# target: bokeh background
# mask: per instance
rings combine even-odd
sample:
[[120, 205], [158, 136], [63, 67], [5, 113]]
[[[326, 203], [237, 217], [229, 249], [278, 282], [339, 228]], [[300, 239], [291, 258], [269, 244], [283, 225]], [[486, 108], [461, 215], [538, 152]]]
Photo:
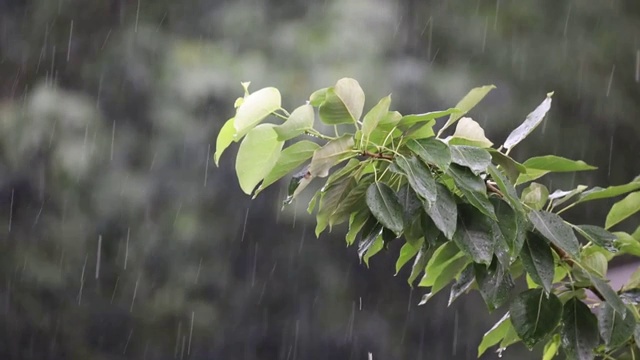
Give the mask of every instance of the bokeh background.
[[[406, 114], [451, 108], [470, 88], [492, 83], [498, 87], [470, 115], [485, 127], [489, 138], [498, 145], [550, 91], [555, 91], [553, 107], [543, 125], [512, 153], [517, 160], [549, 153], [582, 160], [599, 167], [598, 171], [544, 179], [552, 189], [624, 183], [640, 174], [640, 3], [636, 0], [583, 1], [463, 0], [0, 0], [0, 358], [9, 359], [474, 359], [481, 336], [503, 312], [489, 314], [475, 292], [446, 308], [446, 291], [422, 307], [416, 306], [425, 290], [408, 287], [406, 270], [394, 277], [395, 246], [373, 258], [368, 269], [359, 262], [354, 248], [346, 248], [341, 228], [315, 239], [312, 218], [303, 211], [304, 201], [280, 211], [286, 183], [264, 192], [254, 202], [241, 193], [233, 172], [234, 149], [228, 150], [217, 169], [212, 162], [216, 133], [233, 112], [233, 101], [242, 94], [241, 81], [252, 81], [252, 89], [275, 85], [283, 92], [284, 106], [290, 109], [303, 103], [311, 92], [346, 76], [358, 79], [368, 95], [367, 108], [391, 92], [394, 109]], [[571, 221], [603, 224], [607, 201], [567, 212]], [[507, 358], [535, 358], [540, 355], [516, 346], [501, 354]], [[498, 358], [491, 350], [484, 358]]]

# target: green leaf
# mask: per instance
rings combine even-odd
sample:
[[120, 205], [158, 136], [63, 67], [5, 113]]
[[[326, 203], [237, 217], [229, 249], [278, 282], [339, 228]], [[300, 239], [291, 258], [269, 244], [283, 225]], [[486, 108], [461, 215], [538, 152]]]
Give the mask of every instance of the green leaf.
[[350, 214], [361, 209], [367, 209], [365, 198], [366, 191], [370, 185], [374, 180], [373, 174], [367, 174], [352, 188], [348, 192], [340, 202], [329, 212], [328, 223], [331, 228], [334, 225], [339, 224], [348, 220], [350, 216]]
[[435, 120], [424, 124], [417, 124], [404, 132], [400, 132], [400, 135], [404, 136], [404, 138], [409, 140], [413, 139], [416, 140], [434, 137], [435, 135], [433, 128], [435, 124]]
[[513, 209], [517, 211], [522, 213], [524, 210], [521, 202], [518, 196], [515, 188], [512, 184], [495, 165], [491, 164], [488, 168], [489, 173], [496, 184], [505, 197], [505, 199]]
[[449, 147], [443, 142], [434, 137], [417, 140], [411, 140], [407, 142], [407, 147], [422, 159], [425, 163], [435, 165], [443, 171], [447, 170], [451, 162], [451, 153]]
[[640, 191], [627, 195], [624, 199], [623, 199], [615, 203], [611, 208], [606, 218], [605, 225], [605, 229], [608, 229], [626, 219], [639, 211], [640, 211]]
[[452, 164], [447, 172], [453, 179], [457, 187], [464, 195], [467, 201], [483, 213], [492, 219], [497, 220], [493, 206], [489, 201], [486, 192], [486, 186], [482, 178], [473, 174], [468, 168], [462, 167], [456, 164]]
[[413, 283], [419, 274], [424, 270], [427, 263], [430, 259], [434, 251], [433, 247], [430, 247], [426, 241], [424, 243], [417, 255], [415, 259], [413, 264], [411, 273], [408, 279], [409, 285], [413, 287]]
[[389, 111], [388, 113], [381, 118], [378, 124], [378, 127], [387, 127], [391, 128], [397, 126], [400, 121], [401, 121], [402, 117], [402, 115], [397, 111]]
[[453, 236], [453, 240], [464, 253], [473, 259], [474, 262], [489, 265], [493, 259], [494, 240], [491, 224], [487, 218], [470, 207], [461, 205], [459, 209], [460, 213], [458, 220], [457, 228]]
[[551, 97], [554, 93], [549, 93], [544, 101], [532, 112], [528, 114], [524, 122], [510, 133], [503, 146], [505, 149], [510, 150], [523, 140], [541, 123], [551, 106], [552, 101]]
[[636, 345], [637, 348], [640, 349], [640, 324], [637, 324], [634, 333], [634, 338]]
[[515, 183], [519, 175], [526, 173], [527, 169], [521, 164], [517, 162], [509, 156], [504, 154], [497, 150], [489, 148], [491, 149], [487, 149], [490, 153], [492, 157], [493, 162], [501, 167], [501, 168], [506, 174], [508, 178], [511, 183]]
[[329, 219], [333, 213], [341, 208], [344, 200], [351, 191], [356, 187], [357, 183], [353, 177], [345, 177], [334, 183], [329, 186], [325, 186], [322, 190], [318, 210], [316, 217], [317, 223], [315, 232], [317, 238], [329, 224]]
[[329, 141], [321, 148], [315, 151], [308, 170], [311, 175], [317, 177], [326, 177], [328, 174], [330, 169], [337, 163], [349, 152], [353, 149], [355, 143], [353, 137], [350, 135], [346, 134], [337, 139]]
[[611, 233], [600, 227], [591, 225], [578, 225], [572, 227], [587, 240], [601, 247], [606, 249], [611, 252], [618, 252], [614, 245], [614, 241], [618, 238], [615, 235]]
[[530, 232], [525, 242], [520, 254], [525, 271], [530, 275], [532, 280], [537, 284], [542, 286], [546, 293], [551, 292], [555, 269], [554, 260], [551, 248], [545, 241], [534, 233]]
[[515, 261], [516, 257], [519, 255], [525, 240], [527, 223], [523, 215], [514, 211], [511, 207], [504, 205], [506, 203], [499, 201], [501, 202], [494, 202], [495, 211], [498, 219], [497, 224], [504, 240], [509, 248], [510, 257], [512, 262]]
[[309, 100], [309, 104], [315, 107], [319, 106], [325, 101], [327, 92], [329, 88], [324, 88], [317, 90], [311, 94]]
[[520, 185], [539, 178], [549, 173], [551, 171], [535, 169], [528, 168], [524, 174], [520, 174], [517, 179], [516, 181], [516, 185]]
[[557, 156], [551, 155], [535, 157], [526, 160], [522, 165], [529, 169], [543, 170], [553, 172], [570, 172], [590, 170], [594, 170], [598, 167], [591, 166], [580, 160], [572, 160]]
[[430, 204], [436, 201], [437, 193], [436, 183], [430, 171], [423, 162], [414, 156], [408, 157], [396, 156], [393, 163], [398, 167], [391, 166], [392, 171], [401, 173], [405, 175], [410, 185], [416, 193], [424, 199]]
[[252, 129], [246, 136], [239, 148], [237, 155], [235, 168], [241, 189], [246, 193], [250, 195], [256, 186], [272, 169], [275, 165], [279, 157], [282, 147], [284, 143], [277, 140], [277, 135], [273, 129], [274, 125], [270, 124], [262, 124]]
[[594, 287], [598, 290], [603, 297], [606, 302], [614, 308], [614, 310], [623, 316], [626, 316], [627, 309], [617, 293], [613, 290], [609, 284], [598, 276], [587, 271], [586, 273]]
[[218, 134], [216, 142], [216, 150], [214, 156], [214, 161], [217, 167], [219, 164], [219, 160], [222, 154], [234, 140], [235, 131], [234, 122], [234, 118], [232, 118], [225, 122]]
[[541, 289], [531, 289], [523, 292], [516, 296], [510, 306], [510, 311], [511, 321], [516, 332], [526, 346], [530, 349], [540, 341], [546, 337], [555, 329], [559, 322], [562, 314], [563, 309], [562, 304], [554, 293], [547, 294]]
[[599, 344], [599, 337], [597, 319], [592, 313], [588, 306], [576, 298], [572, 298], [566, 302], [563, 309], [562, 320], [563, 325], [561, 331], [562, 346], [567, 358], [571, 359], [584, 360], [594, 359], [593, 349]]
[[345, 239], [348, 245], [352, 245], [354, 243], [357, 236], [360, 232], [364, 225], [368, 220], [371, 216], [369, 211], [366, 209], [351, 214], [349, 222], [349, 230], [346, 235]]
[[615, 232], [612, 234], [616, 235], [617, 239], [615, 243], [615, 247], [621, 251], [621, 252], [637, 256], [640, 256], [640, 242], [630, 235], [626, 233], [622, 232]]
[[381, 99], [364, 117], [361, 128], [363, 139], [368, 139], [369, 136], [382, 120], [386, 117], [389, 112], [389, 108], [391, 101], [391, 97], [390, 95]]
[[505, 337], [508, 331], [512, 326], [510, 318], [508, 311], [494, 326], [485, 333], [479, 346], [478, 347], [478, 357], [482, 356], [488, 348], [497, 344]]
[[303, 133], [307, 130], [313, 128], [314, 116], [314, 111], [312, 106], [307, 104], [308, 105], [303, 105], [297, 108], [291, 113], [289, 117], [283, 124], [279, 125], [274, 128], [278, 136], [278, 140], [285, 141], [293, 138]]
[[264, 189], [289, 173], [301, 165], [313, 155], [314, 151], [318, 149], [319, 145], [307, 140], [303, 140], [292, 145], [282, 150], [275, 165], [265, 177], [259, 188], [257, 190], [255, 196]]
[[435, 281], [434, 281], [429, 293], [424, 295], [420, 301], [419, 305], [423, 305], [434, 296], [443, 289], [457, 277], [465, 268], [471, 261], [466, 257], [462, 256], [454, 259], [446, 264], [437, 274]]
[[627, 308], [624, 318], [617, 312], [608, 303], [604, 303], [600, 308], [598, 314], [598, 324], [600, 335], [607, 345], [607, 349], [613, 349], [627, 342], [633, 335], [636, 325], [636, 321], [631, 311]]
[[624, 291], [636, 288], [640, 288], [640, 267], [638, 267], [632, 274], [629, 279], [627, 283], [624, 286], [622, 290], [624, 290]]
[[494, 260], [488, 268], [479, 264], [474, 264], [476, 282], [477, 282], [479, 290], [490, 311], [492, 311], [504, 305], [509, 299], [510, 293], [514, 287], [513, 281], [509, 273], [508, 269], [504, 268], [499, 262]]
[[[586, 250], [582, 252], [581, 261], [582, 266], [590, 271], [594, 272], [596, 275], [604, 278], [606, 276], [608, 267], [608, 261], [606, 257], [601, 253], [596, 251], [588, 252]], [[590, 249], [595, 249], [594, 247]]]
[[548, 189], [544, 185], [534, 182], [528, 187], [523, 190], [521, 198], [523, 203], [535, 210], [541, 210], [547, 202], [549, 194]]
[[481, 148], [488, 148], [494, 144], [485, 136], [485, 132], [479, 124], [470, 118], [466, 117], [460, 118], [453, 136], [448, 139], [449, 145], [466, 145]]
[[447, 265], [455, 260], [464, 257], [454, 242], [446, 242], [436, 249], [426, 266], [425, 273], [418, 286], [425, 287], [434, 286], [435, 281], [442, 271]]
[[337, 81], [335, 86], [327, 89], [324, 101], [319, 106], [319, 115], [321, 120], [325, 123], [330, 125], [334, 125], [346, 123], [355, 123], [361, 118], [365, 100], [365, 94], [357, 81], [350, 78], [344, 78]]
[[401, 269], [406, 263], [417, 255], [421, 247], [413, 247], [410, 243], [406, 242], [400, 250], [400, 253], [395, 266], [396, 270], [396, 276], [400, 271]]
[[496, 87], [493, 85], [485, 85], [487, 86], [478, 87], [473, 89], [459, 101], [455, 107], [459, 112], [452, 113], [442, 129], [438, 133], [438, 137], [446, 129], [452, 125], [468, 112], [480, 102], [491, 90]]
[[561, 249], [565, 251], [573, 257], [578, 259], [579, 255], [580, 245], [570, 226], [566, 224], [562, 218], [556, 214], [551, 213], [544, 211], [531, 211], [528, 215], [529, 219], [534, 226], [542, 235]]
[[398, 236], [402, 233], [403, 227], [403, 209], [396, 195], [390, 187], [383, 183], [374, 183], [369, 186], [366, 195], [366, 202], [371, 212], [383, 226], [391, 230]]
[[[284, 205], [291, 204], [296, 197], [310, 184], [314, 177], [310, 175], [307, 170], [308, 167], [306, 167], [298, 173], [294, 174], [291, 179], [288, 188], [287, 194], [287, 198], [283, 201]], [[315, 206], [315, 201], [317, 198], [318, 193], [316, 193], [312, 199], [307, 210], [313, 210], [312, 205]]]
[[437, 111], [419, 114], [411, 114], [403, 116], [397, 126], [411, 126], [417, 123], [425, 122], [429, 122], [436, 119], [459, 112], [459, 110], [455, 108], [451, 108], [443, 111]]
[[404, 184], [397, 193], [398, 198], [403, 208], [404, 230], [404, 234], [405, 240], [413, 246], [419, 249], [419, 245], [424, 241], [424, 234], [421, 222], [421, 212], [423, 204], [421, 200], [412, 189], [409, 184]]
[[236, 112], [234, 123], [235, 131], [234, 140], [238, 141], [265, 118], [275, 111], [281, 108], [281, 96], [279, 91], [273, 87], [268, 87], [259, 90], [246, 96]]
[[472, 263], [467, 265], [465, 269], [461, 272], [458, 278], [451, 288], [447, 307], [451, 305], [457, 298], [470, 289], [475, 280], [474, 266]]
[[593, 200], [609, 198], [619, 196], [640, 189], [640, 181], [634, 181], [627, 184], [612, 186], [605, 188], [595, 187], [589, 190], [582, 193], [579, 199], [576, 203], [580, 203]]
[[433, 221], [435, 225], [444, 235], [448, 239], [452, 239], [456, 230], [457, 222], [457, 205], [450, 191], [443, 184], [437, 183], [437, 195], [435, 203], [429, 207], [425, 207], [426, 212]]
[[560, 335], [559, 334], [555, 334], [547, 343], [544, 347], [542, 360], [552, 360], [557, 354], [560, 347], [561, 341]]
[[368, 267], [369, 265], [369, 259], [379, 252], [384, 248], [384, 244], [383, 237], [382, 235], [377, 236], [374, 241], [368, 248], [366, 252], [363, 257], [363, 260]]
[[476, 175], [486, 171], [489, 165], [491, 165], [491, 155], [485, 150], [474, 146], [458, 145], [451, 145], [450, 148], [452, 162], [469, 168], [472, 172]]

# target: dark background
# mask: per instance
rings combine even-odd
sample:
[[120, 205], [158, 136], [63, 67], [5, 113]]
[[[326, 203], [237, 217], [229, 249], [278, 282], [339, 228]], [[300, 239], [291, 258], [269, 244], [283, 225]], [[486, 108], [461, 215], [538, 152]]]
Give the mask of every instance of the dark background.
[[[446, 309], [447, 291], [437, 296], [426, 306], [416, 307], [424, 289], [409, 289], [406, 270], [393, 277], [397, 246], [373, 258], [368, 269], [359, 262], [354, 248], [345, 248], [343, 227], [316, 239], [304, 199], [280, 212], [285, 185], [264, 192], [253, 202], [239, 190], [233, 171], [234, 149], [228, 150], [217, 169], [212, 162], [216, 133], [233, 112], [233, 101], [242, 94], [241, 81], [252, 81], [252, 90], [274, 85], [282, 91], [285, 107], [291, 109], [303, 103], [311, 92], [346, 76], [358, 79], [368, 95], [366, 109], [391, 92], [394, 109], [406, 114], [451, 108], [470, 88], [491, 83], [498, 86], [470, 115], [485, 127], [488, 137], [498, 144], [553, 90], [553, 107], [543, 125], [511, 154], [518, 160], [549, 153], [583, 160], [600, 168], [594, 172], [544, 178], [551, 189], [626, 183], [640, 173], [640, 5], [639, 1], [405, 0], [247, 0], [229, 1], [201, 0], [0, 0], [0, 359], [367, 359], [370, 352], [373, 359], [474, 359], [481, 336], [503, 313], [489, 314], [475, 292]], [[571, 221], [603, 224], [609, 202], [579, 207], [566, 214]], [[539, 356], [516, 346], [503, 354], [506, 358]], [[490, 350], [486, 358], [499, 357]]]

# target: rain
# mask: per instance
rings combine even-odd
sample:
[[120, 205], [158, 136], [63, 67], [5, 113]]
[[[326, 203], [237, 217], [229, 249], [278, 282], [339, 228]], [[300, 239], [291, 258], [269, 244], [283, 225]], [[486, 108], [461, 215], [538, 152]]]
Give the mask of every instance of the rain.
[[[233, 142], [217, 166], [213, 159], [217, 136], [224, 123], [235, 115], [234, 101], [243, 95], [242, 82], [251, 81], [251, 91], [273, 86], [281, 90], [283, 107], [291, 110], [305, 103], [314, 90], [330, 86], [343, 77], [357, 78], [366, 94], [365, 112], [382, 97], [392, 93], [392, 110], [411, 115], [450, 108], [473, 87], [494, 84], [498, 87], [467, 115], [481, 123], [488, 138], [498, 146], [552, 90], [554, 103], [543, 123], [509, 155], [518, 160], [549, 154], [583, 160], [599, 169], [575, 174], [557, 174], [536, 180], [553, 190], [622, 184], [640, 175], [640, 36], [640, 7], [635, 1], [527, 2], [512, 0], [368, 0], [196, 0], [172, 1], [111, 0], [0, 0], [0, 222], [0, 359], [167, 359], [319, 360], [444, 359], [475, 359], [483, 334], [504, 315], [504, 308], [490, 313], [476, 290], [448, 305], [448, 288], [417, 306], [429, 288], [408, 285], [410, 265], [396, 273], [395, 263], [402, 244], [393, 240], [366, 265], [358, 256], [357, 246], [346, 246], [346, 224], [333, 226], [315, 238], [316, 219], [306, 211], [310, 200], [323, 181], [314, 181], [295, 199], [287, 198], [290, 175], [253, 198], [239, 188], [234, 166], [238, 144]], [[530, 351], [520, 344], [504, 348], [491, 347], [481, 359], [540, 359], [541, 347]], [[566, 211], [571, 222], [603, 225], [608, 206], [586, 206]], [[626, 258], [610, 266], [612, 276], [626, 277], [639, 264]], [[640, 218], [636, 217], [625, 231], [633, 232]], [[321, 141], [312, 134], [305, 140]]]

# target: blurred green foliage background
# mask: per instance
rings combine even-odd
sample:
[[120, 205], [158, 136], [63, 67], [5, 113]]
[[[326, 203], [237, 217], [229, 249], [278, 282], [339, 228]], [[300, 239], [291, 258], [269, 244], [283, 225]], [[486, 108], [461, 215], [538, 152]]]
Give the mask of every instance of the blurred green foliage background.
[[[394, 109], [406, 114], [450, 108], [472, 87], [493, 83], [499, 87], [471, 113], [497, 144], [551, 91], [555, 91], [553, 108], [543, 126], [513, 153], [516, 160], [549, 153], [583, 160], [600, 168], [592, 173], [546, 179], [552, 189], [624, 183], [640, 173], [640, 2], [633, 0], [592, 1], [448, 0], [249, 0], [227, 1], [205, 0], [0, 0], [0, 359], [366, 359], [370, 352], [374, 359], [474, 359], [481, 336], [502, 314], [488, 314], [476, 293], [446, 309], [446, 294], [437, 296], [427, 307], [416, 307], [423, 290], [409, 288], [404, 271], [394, 278], [393, 256], [377, 256], [369, 270], [359, 263], [353, 247], [345, 251], [342, 228], [317, 240], [303, 200], [281, 212], [284, 188], [266, 191], [254, 202], [242, 194], [234, 178], [232, 150], [216, 169], [211, 161], [216, 133], [233, 112], [233, 100], [242, 94], [241, 81], [252, 81], [252, 89], [274, 85], [283, 91], [284, 105], [290, 109], [303, 103], [311, 92], [346, 76], [358, 79], [368, 95], [366, 109], [391, 92]], [[570, 211], [569, 220], [602, 224], [608, 206], [593, 206]], [[514, 347], [505, 356], [536, 355]]]

